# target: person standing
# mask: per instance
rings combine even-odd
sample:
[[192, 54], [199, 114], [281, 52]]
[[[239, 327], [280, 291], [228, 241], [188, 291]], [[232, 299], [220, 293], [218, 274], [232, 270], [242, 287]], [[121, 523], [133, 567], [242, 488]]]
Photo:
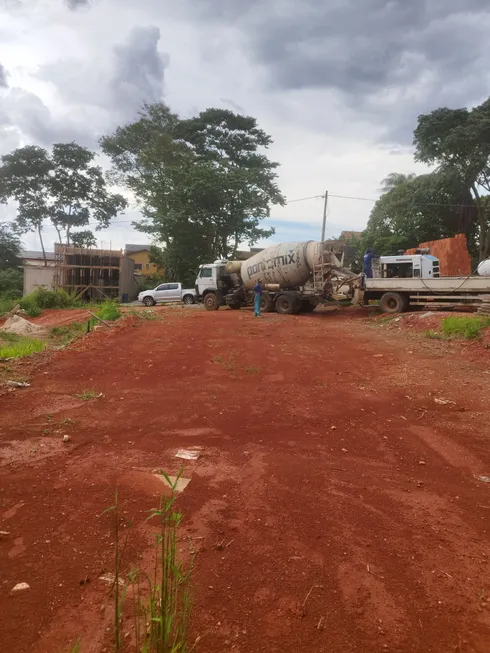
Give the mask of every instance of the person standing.
[[372, 265], [375, 258], [379, 258], [379, 255], [374, 254], [371, 248], [367, 248], [363, 257], [363, 272], [366, 278], [373, 278], [373, 269]]
[[261, 315], [260, 311], [261, 299], [263, 291], [262, 284], [261, 280], [259, 279], [253, 289], [254, 293], [254, 317], [260, 317]]

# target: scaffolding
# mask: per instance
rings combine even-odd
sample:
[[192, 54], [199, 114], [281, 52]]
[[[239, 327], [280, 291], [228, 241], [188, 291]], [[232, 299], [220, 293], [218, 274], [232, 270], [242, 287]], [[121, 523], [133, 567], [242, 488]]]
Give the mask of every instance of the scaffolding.
[[55, 269], [53, 285], [55, 289], [63, 289], [77, 297], [89, 300], [114, 299], [119, 298], [123, 291], [121, 283], [124, 264], [126, 258], [121, 250], [104, 250], [80, 248], [62, 244], [55, 244]]

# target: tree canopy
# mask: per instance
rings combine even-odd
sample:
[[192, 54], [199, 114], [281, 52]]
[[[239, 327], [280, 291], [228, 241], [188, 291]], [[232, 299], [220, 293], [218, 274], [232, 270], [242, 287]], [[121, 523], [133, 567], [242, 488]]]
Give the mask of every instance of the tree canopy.
[[57, 230], [59, 241], [69, 244], [72, 229], [86, 226], [91, 220], [97, 223], [96, 230], [108, 227], [112, 219], [128, 205], [123, 195], [110, 193], [107, 188], [102, 168], [92, 164], [96, 154], [75, 143], [60, 143], [53, 146], [51, 154], [37, 146], [28, 146], [20, 148], [2, 157], [0, 168], [0, 202], [16, 201], [18, 208], [14, 224], [18, 233], [37, 231], [44, 254], [45, 250], [42, 232], [44, 221], [48, 218]]
[[271, 145], [271, 138], [259, 128], [254, 118], [219, 109], [209, 109], [190, 119], [181, 119], [164, 104], [147, 105], [139, 119], [101, 140], [102, 149], [112, 160], [114, 178], [125, 184], [136, 196], [144, 217], [137, 227], [165, 246], [162, 263], [167, 277], [187, 281], [191, 280], [199, 263], [232, 256], [242, 241], [252, 244], [272, 234], [274, 229], [264, 229], [259, 224], [270, 215], [270, 206], [285, 202], [276, 183], [278, 163], [271, 162], [263, 152]]
[[365, 231], [362, 238], [362, 246], [372, 246], [379, 254], [392, 254], [399, 250], [415, 246], [419, 243], [452, 236], [461, 232], [466, 233], [472, 243], [474, 236], [474, 229], [476, 210], [471, 194], [454, 171], [446, 171], [410, 177], [387, 190], [376, 203], [372, 211]]
[[415, 156], [416, 160], [432, 165], [437, 165], [440, 172], [444, 174], [451, 174], [459, 179], [460, 184], [471, 194], [476, 208], [474, 234], [480, 261], [487, 257], [490, 249], [490, 230], [485, 203], [482, 197], [482, 192], [490, 192], [490, 98], [472, 110], [440, 108], [428, 114], [420, 116], [414, 134]]

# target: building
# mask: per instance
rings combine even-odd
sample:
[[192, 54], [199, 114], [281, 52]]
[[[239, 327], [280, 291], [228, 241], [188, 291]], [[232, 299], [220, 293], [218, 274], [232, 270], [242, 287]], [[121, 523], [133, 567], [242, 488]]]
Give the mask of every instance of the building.
[[362, 235], [363, 232], [355, 231], [342, 231], [340, 236], [338, 240], [345, 243], [349, 243], [351, 241], [357, 241], [357, 242], [361, 239]]
[[55, 256], [54, 252], [45, 252], [45, 258], [42, 251], [21, 250], [21, 257], [23, 261], [23, 271], [24, 275], [23, 294], [26, 295], [33, 291], [37, 286], [43, 286], [51, 289], [53, 285], [54, 274], [55, 270]]
[[162, 274], [162, 268], [160, 268], [155, 264], [150, 261], [150, 245], [126, 244], [124, 253], [128, 257], [133, 260], [135, 273], [137, 275], [141, 275], [145, 277], [152, 277], [156, 275]]
[[[46, 267], [45, 262], [44, 256], [42, 251], [21, 250], [20, 254], [20, 258], [22, 258], [24, 266], [37, 267]], [[55, 261], [55, 256], [54, 252], [45, 252], [46, 260], [48, 266], [54, 267]]]
[[134, 261], [123, 254], [122, 250], [105, 250], [81, 248], [60, 244], [55, 244], [55, 264], [53, 286], [56, 290], [61, 288], [74, 295], [89, 300], [118, 299], [123, 302], [135, 300], [140, 289], [134, 277]]

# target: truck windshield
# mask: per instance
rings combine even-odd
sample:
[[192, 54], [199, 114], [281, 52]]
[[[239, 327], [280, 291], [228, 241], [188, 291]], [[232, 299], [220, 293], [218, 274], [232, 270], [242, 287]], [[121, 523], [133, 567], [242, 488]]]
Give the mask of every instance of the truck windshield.
[[200, 277], [203, 278], [208, 278], [212, 277], [212, 269], [210, 268], [202, 268], [200, 273]]

